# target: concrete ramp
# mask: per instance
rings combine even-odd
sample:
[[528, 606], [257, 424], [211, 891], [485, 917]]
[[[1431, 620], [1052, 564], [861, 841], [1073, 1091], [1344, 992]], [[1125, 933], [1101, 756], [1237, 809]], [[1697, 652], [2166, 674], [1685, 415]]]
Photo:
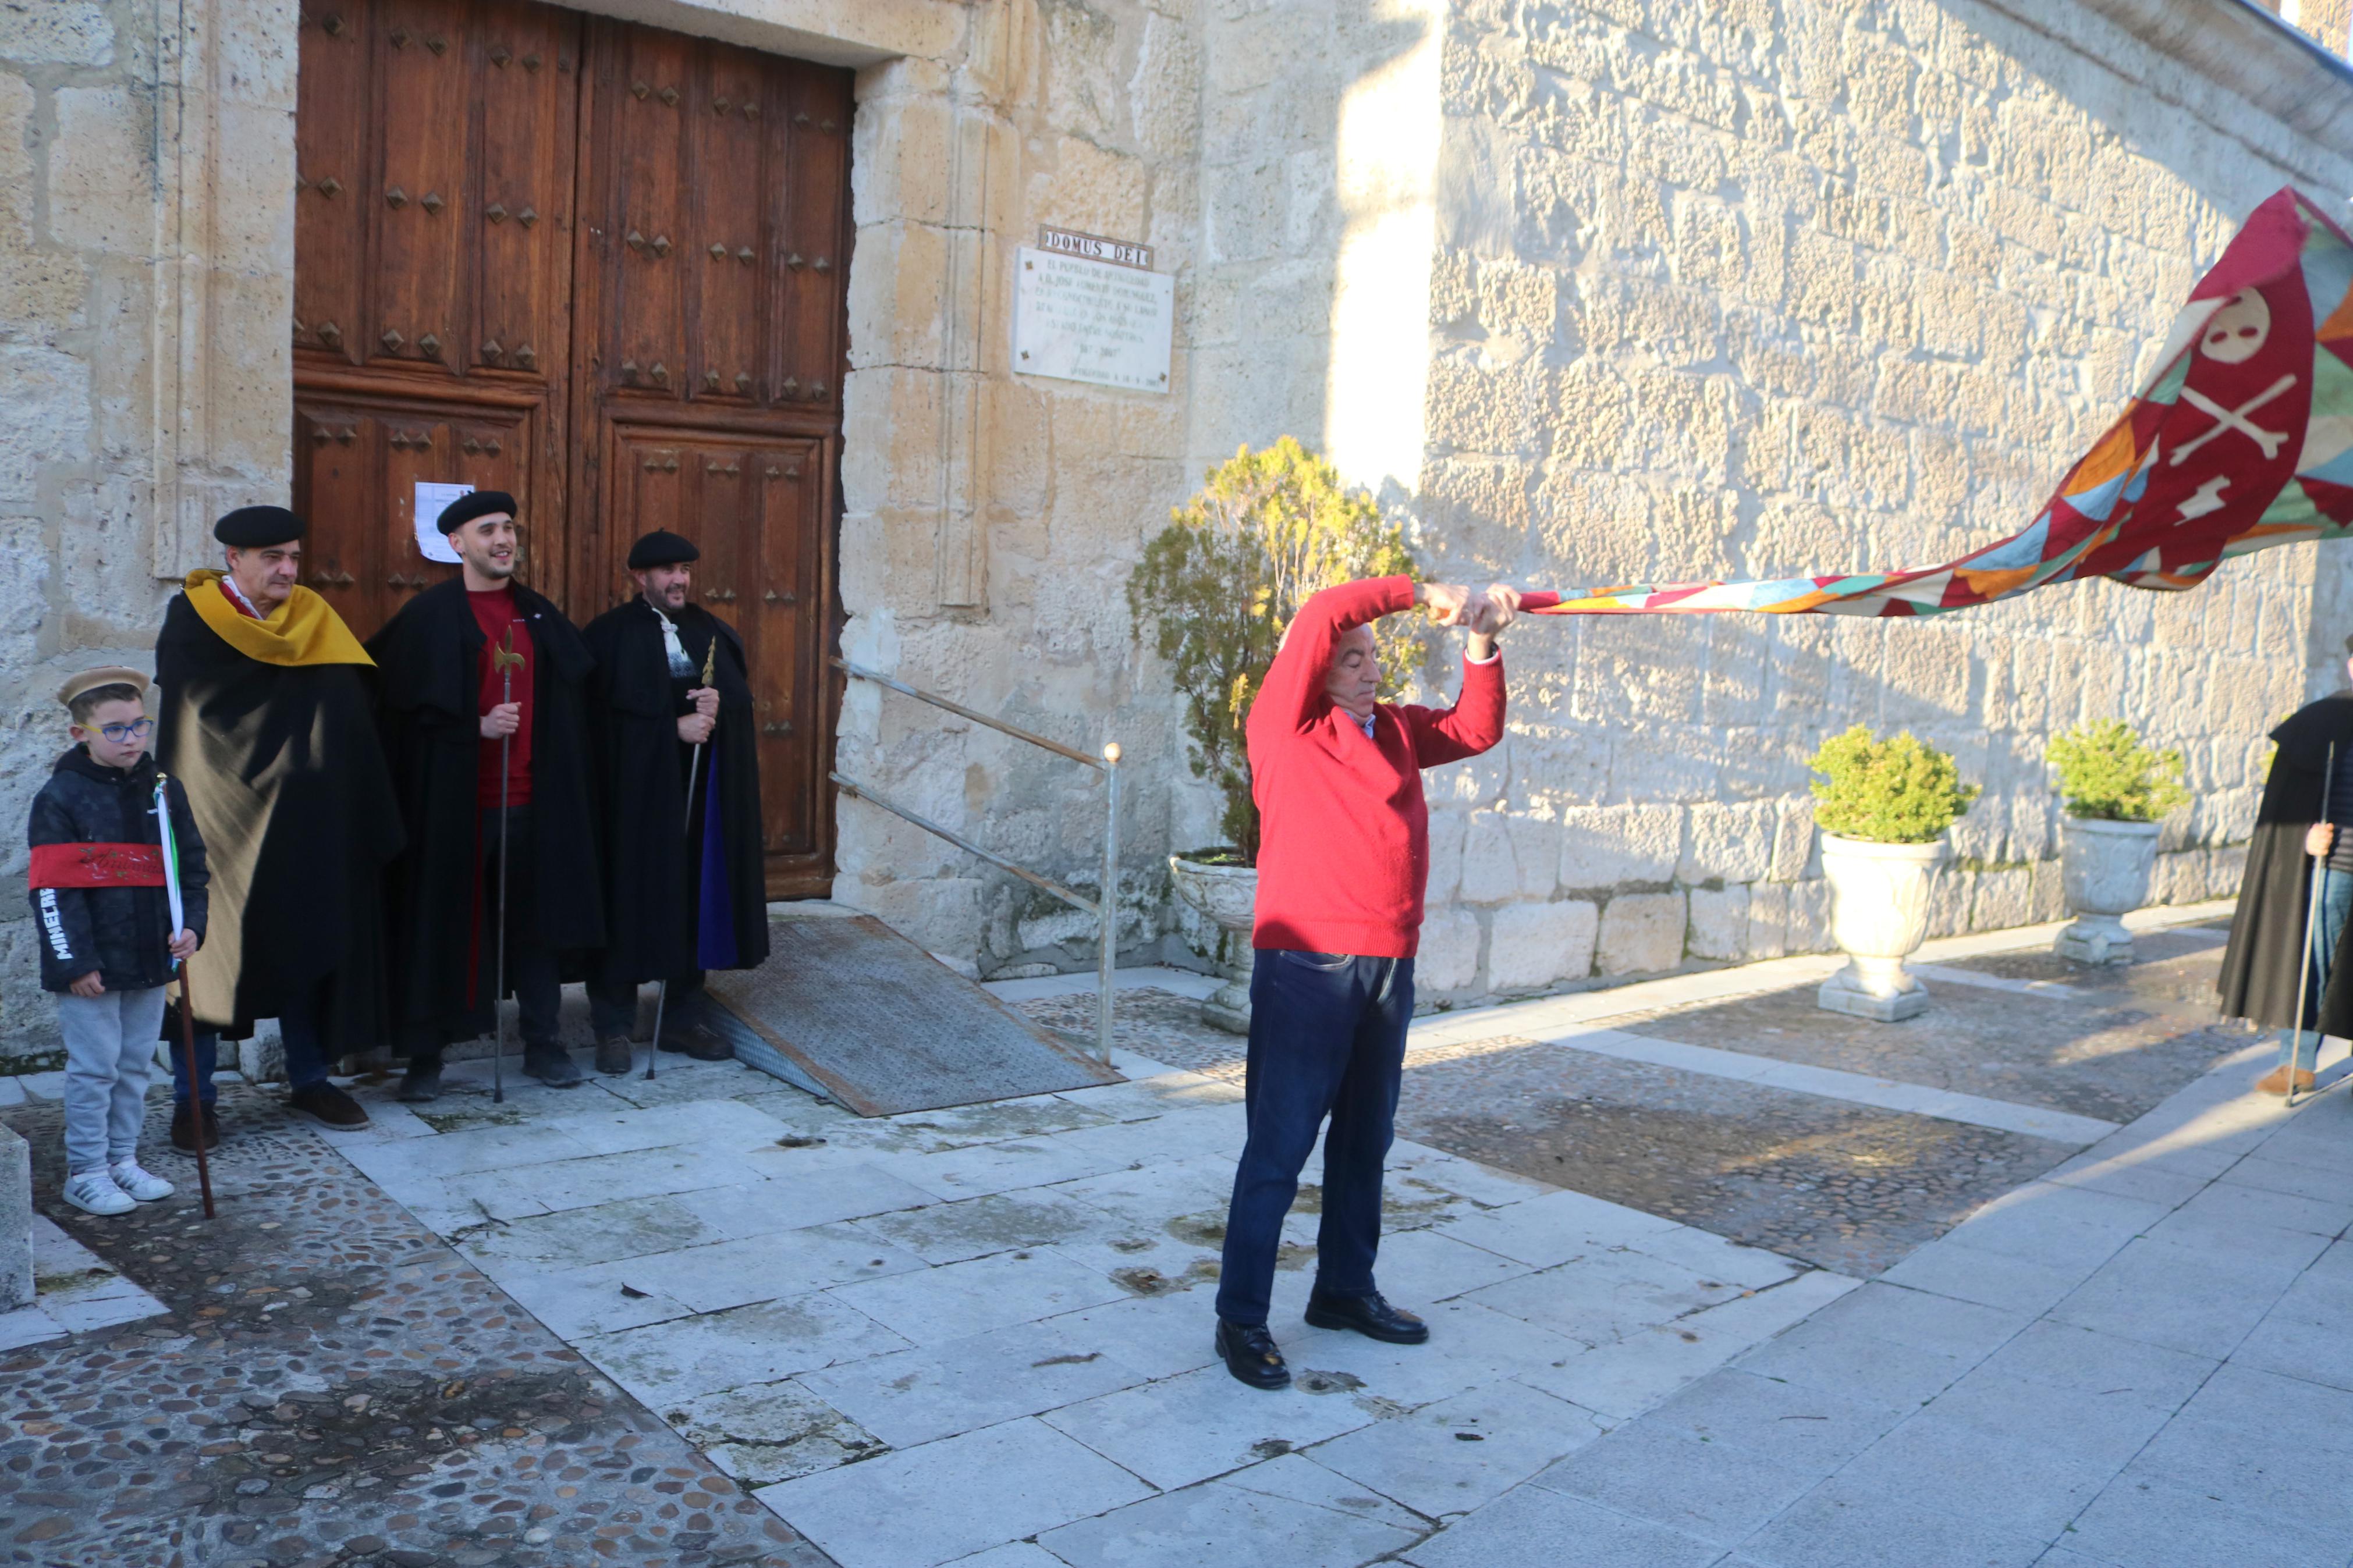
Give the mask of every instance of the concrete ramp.
[[725, 1016], [712, 1021], [732, 1035], [737, 1058], [869, 1117], [930, 1110], [1119, 1082], [1120, 1075], [1094, 1061], [1077, 1043], [1032, 1021], [934, 960], [923, 949], [871, 916], [780, 921], [772, 925], [772, 953], [757, 970], [712, 973], [707, 990]]

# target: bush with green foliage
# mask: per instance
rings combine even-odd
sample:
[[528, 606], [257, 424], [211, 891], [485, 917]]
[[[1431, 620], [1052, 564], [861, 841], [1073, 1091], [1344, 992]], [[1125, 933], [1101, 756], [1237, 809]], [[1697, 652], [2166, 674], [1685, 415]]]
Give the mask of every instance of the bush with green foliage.
[[2137, 823], [2156, 822], [2191, 797], [2183, 784], [2183, 762], [2179, 751], [2158, 752], [2145, 745], [2131, 726], [2120, 721], [2091, 721], [2052, 739], [2045, 757], [2058, 773], [2067, 813], [2079, 817]]
[[1907, 731], [1887, 741], [1876, 740], [1867, 727], [1859, 724], [1824, 742], [1809, 763], [1823, 779], [1810, 786], [1817, 802], [1814, 820], [1823, 831], [1844, 837], [1879, 843], [1909, 844], [1935, 842], [1979, 795], [1978, 786], [1960, 784], [1953, 756], [1921, 742]]
[[[1398, 527], [1384, 519], [1368, 492], [1345, 488], [1335, 468], [1287, 435], [1261, 452], [1240, 447], [1233, 458], [1208, 473], [1201, 491], [1172, 511], [1172, 521], [1148, 543], [1126, 586], [1129, 605], [1139, 628], [1153, 626], [1156, 651], [1171, 668], [1194, 749], [1191, 768], [1215, 784], [1222, 796], [1221, 832], [1245, 863], [1254, 864], [1261, 832], [1248, 768], [1244, 721], [1283, 634], [1303, 600], [1324, 587], [1356, 579], [1403, 574], [1419, 578]], [[1381, 698], [1392, 700], [1427, 647], [1419, 621], [1394, 616], [1374, 627], [1382, 667]]]

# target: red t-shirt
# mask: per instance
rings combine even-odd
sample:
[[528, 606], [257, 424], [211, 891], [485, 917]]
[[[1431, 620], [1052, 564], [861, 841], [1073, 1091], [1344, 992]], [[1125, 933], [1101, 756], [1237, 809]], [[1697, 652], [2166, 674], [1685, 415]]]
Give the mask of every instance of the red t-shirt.
[[[530, 802], [535, 664], [527, 624], [517, 613], [515, 597], [510, 586], [492, 591], [466, 593], [470, 607], [487, 641], [480, 658], [480, 711], [485, 715], [503, 700], [505, 681], [492, 652], [504, 647], [509, 626], [513, 630], [513, 649], [525, 662], [512, 668], [512, 700], [521, 705], [521, 724], [508, 746], [508, 805], [521, 805]], [[496, 738], [485, 738], [480, 742], [477, 803], [487, 808], [501, 804], [499, 767], [502, 743]]]
[[1323, 952], [1376, 957], [1410, 957], [1417, 952], [1429, 865], [1426, 805], [1419, 770], [1478, 754], [1495, 744], [1503, 735], [1505, 703], [1501, 655], [1483, 664], [1467, 664], [1458, 702], [1449, 710], [1386, 703], [1376, 707], [1373, 736], [1333, 704], [1324, 683], [1340, 635], [1352, 627], [1412, 606], [1413, 582], [1399, 576], [1346, 584], [1319, 592], [1302, 606], [1248, 716], [1247, 736], [1254, 796], [1262, 818], [1253, 945], [1257, 949]]

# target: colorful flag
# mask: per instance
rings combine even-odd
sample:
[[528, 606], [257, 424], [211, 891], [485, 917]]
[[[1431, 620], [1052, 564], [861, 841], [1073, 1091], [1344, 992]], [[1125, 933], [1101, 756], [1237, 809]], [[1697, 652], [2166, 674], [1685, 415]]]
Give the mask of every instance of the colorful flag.
[[1546, 614], [1811, 612], [1873, 616], [1936, 615], [2008, 597], [2049, 584], [2100, 575], [2143, 589], [2180, 590], [2197, 586], [2226, 559], [2285, 542], [2347, 536], [2353, 518], [2353, 240], [2302, 194], [2286, 187], [2259, 205], [2177, 316], [2148, 384], [2067, 475], [2041, 514], [2023, 531], [1943, 565], [1909, 571], [1734, 583], [1714, 582], [1528, 594], [1523, 607]]

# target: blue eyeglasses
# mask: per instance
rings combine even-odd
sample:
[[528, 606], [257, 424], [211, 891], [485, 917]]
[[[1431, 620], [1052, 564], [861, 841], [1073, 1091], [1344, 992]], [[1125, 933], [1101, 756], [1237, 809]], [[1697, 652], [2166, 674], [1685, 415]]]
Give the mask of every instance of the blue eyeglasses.
[[107, 724], [100, 727], [100, 731], [110, 743], [121, 744], [133, 739], [146, 739], [154, 729], [155, 721], [153, 718], [143, 718], [133, 722]]

